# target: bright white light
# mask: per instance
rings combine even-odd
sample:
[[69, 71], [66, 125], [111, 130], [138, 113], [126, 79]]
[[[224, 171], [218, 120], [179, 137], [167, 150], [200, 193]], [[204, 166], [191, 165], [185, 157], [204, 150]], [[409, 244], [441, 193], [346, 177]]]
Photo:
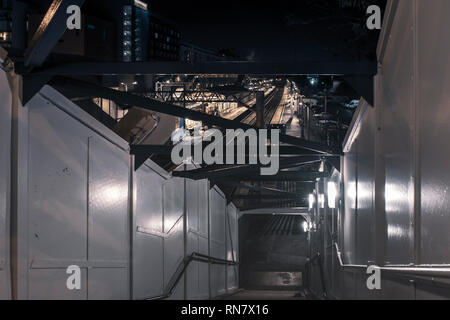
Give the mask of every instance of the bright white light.
[[337, 191], [336, 184], [333, 182], [328, 182], [328, 207], [333, 209], [336, 208], [336, 201]]
[[[412, 183], [405, 185], [390, 183], [386, 183], [385, 188], [385, 200], [386, 212], [392, 213], [393, 212], [400, 212], [411, 203], [413, 203], [414, 199], [413, 192], [414, 188]], [[433, 199], [439, 199], [435, 196], [440, 194], [435, 190], [434, 191], [435, 197], [434, 195]]]
[[411, 231], [407, 228], [403, 227], [405, 226], [389, 224], [387, 228], [388, 237], [391, 238], [403, 239], [411, 236]]
[[325, 170], [325, 166], [324, 161], [322, 161], [319, 168], [319, 172], [322, 172], [322, 174]]
[[318, 79], [315, 77], [309, 77], [309, 81], [312, 86], [314, 86], [318, 83]]
[[315, 196], [313, 194], [309, 194], [309, 209], [312, 209], [314, 206], [315, 200]]
[[127, 196], [127, 192], [126, 188], [122, 185], [118, 184], [112, 184], [100, 188], [96, 188], [94, 194], [93, 192], [94, 201], [102, 201], [110, 206], [115, 206], [120, 203], [126, 200]]
[[319, 194], [318, 200], [320, 208], [323, 209], [325, 208], [325, 195], [323, 194]]
[[302, 224], [303, 231], [306, 232], [308, 231], [308, 224], [305, 220]]
[[356, 200], [356, 183], [354, 182], [350, 182], [348, 183], [347, 192], [347, 196], [352, 200]]

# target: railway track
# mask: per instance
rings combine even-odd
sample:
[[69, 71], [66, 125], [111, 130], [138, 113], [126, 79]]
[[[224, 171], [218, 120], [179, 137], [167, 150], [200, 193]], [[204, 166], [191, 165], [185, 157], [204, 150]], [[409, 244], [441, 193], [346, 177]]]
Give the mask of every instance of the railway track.
[[[281, 101], [284, 92], [284, 88], [277, 88], [265, 99], [264, 114], [264, 120], [266, 124], [271, 122]], [[236, 120], [239, 120], [244, 123], [251, 125], [256, 125], [256, 113], [251, 110], [248, 110], [238, 117]]]

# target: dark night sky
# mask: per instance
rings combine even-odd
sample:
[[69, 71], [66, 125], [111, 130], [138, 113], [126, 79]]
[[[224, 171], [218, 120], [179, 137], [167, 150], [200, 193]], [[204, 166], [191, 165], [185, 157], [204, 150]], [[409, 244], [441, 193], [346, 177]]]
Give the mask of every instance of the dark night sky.
[[[365, 8], [340, 10], [337, 6], [338, 0], [276, 0], [272, 1], [202, 0], [181, 1], [177, 0], [149, 0], [150, 10], [159, 15], [168, 18], [177, 24], [182, 34], [182, 40], [211, 50], [230, 49], [244, 60], [286, 61], [315, 60], [354, 60], [374, 55], [378, 32], [368, 32], [361, 22], [365, 23]], [[95, 11], [95, 15], [100, 15], [112, 7], [112, 3], [119, 4], [125, 0], [87, 0], [82, 10]], [[27, 0], [41, 7], [47, 7], [51, 0]], [[359, 0], [382, 4], [387, 0]]]
[[[177, 23], [182, 31], [184, 40], [210, 49], [234, 49], [245, 59], [253, 58], [257, 60], [310, 60], [329, 59], [350, 56], [348, 40], [350, 36], [349, 31], [353, 26], [342, 27], [348, 21], [334, 17], [331, 21], [323, 21], [322, 18], [340, 14], [332, 7], [337, 3], [333, 0], [326, 1], [322, 0], [299, 0], [295, 1], [279, 0], [269, 2], [259, 1], [201, 1], [150, 1], [151, 10], [172, 20]], [[351, 13], [365, 20], [364, 9]], [[304, 24], [311, 21], [316, 22]]]

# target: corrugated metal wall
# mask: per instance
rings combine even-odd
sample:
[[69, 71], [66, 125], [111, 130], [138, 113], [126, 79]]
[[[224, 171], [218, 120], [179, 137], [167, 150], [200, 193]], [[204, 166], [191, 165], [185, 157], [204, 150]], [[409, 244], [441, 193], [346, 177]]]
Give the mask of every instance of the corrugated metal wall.
[[[127, 143], [100, 124], [50, 87], [45, 87], [24, 107], [19, 107], [17, 144], [19, 149], [17, 231], [18, 235], [16, 297], [22, 299], [144, 299], [162, 295], [173, 275], [187, 254], [197, 252], [225, 259], [233, 250], [227, 239], [237, 239], [237, 209], [232, 205], [228, 205], [221, 191], [215, 188], [211, 189], [208, 181], [197, 182], [172, 177], [149, 160], [137, 171], [133, 171]], [[9, 201], [9, 173], [10, 153], [9, 148], [11, 115], [7, 115], [12, 93], [6, 89], [2, 94], [1, 116], [0, 197], [0, 298], [9, 299], [11, 277], [8, 273], [9, 209], [5, 201]], [[234, 269], [197, 262], [192, 264], [170, 299], [207, 299], [225, 293], [227, 288], [237, 288], [236, 278], [227, 275]], [[81, 290], [68, 290], [66, 286], [67, 275], [66, 270], [71, 264], [81, 267]], [[5, 75], [2, 71], [2, 88], [8, 88]]]
[[[378, 51], [380, 69], [375, 81], [375, 107], [369, 106], [363, 101], [359, 107], [345, 147], [341, 176], [343, 181], [340, 198], [344, 202], [338, 209], [339, 215], [337, 220], [340, 230], [335, 236], [345, 264], [408, 267], [435, 266], [447, 267], [450, 263], [449, 235], [450, 221], [450, 175], [449, 171], [450, 153], [447, 141], [450, 134], [450, 117], [448, 84], [450, 80], [450, 42], [443, 35], [450, 27], [450, 2], [446, 0], [427, 1], [419, 0], [397, 0], [388, 2], [388, 8], [394, 8], [386, 18]], [[348, 299], [433, 299], [450, 298], [450, 287], [436, 277], [432, 280], [426, 277], [420, 279], [405, 272], [401, 276], [382, 271], [381, 290], [369, 291], [366, 285], [368, 276], [363, 268], [352, 267], [340, 268], [335, 251], [332, 261], [326, 260], [324, 264], [327, 271], [324, 278], [326, 290], [332, 297]], [[312, 235], [316, 242], [325, 241], [325, 257], [327, 248], [332, 248], [335, 242], [323, 236], [324, 223], [319, 223], [319, 227]], [[312, 287], [317, 294], [321, 294], [321, 278], [313, 277]], [[331, 215], [334, 210], [327, 208], [325, 216]], [[318, 184], [327, 183], [321, 180]]]

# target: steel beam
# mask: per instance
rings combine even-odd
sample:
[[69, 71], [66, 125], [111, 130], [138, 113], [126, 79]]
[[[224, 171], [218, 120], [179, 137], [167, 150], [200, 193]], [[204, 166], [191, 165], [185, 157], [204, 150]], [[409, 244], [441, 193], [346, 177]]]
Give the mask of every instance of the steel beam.
[[195, 91], [187, 90], [185, 91], [176, 92], [168, 91], [158, 91], [144, 94], [144, 96], [148, 98], [155, 99], [161, 101], [173, 103], [197, 103], [201, 102], [210, 103], [227, 103], [225, 102], [234, 103], [241, 103], [239, 99], [233, 95], [226, 96], [228, 95], [207, 91]]
[[[309, 214], [307, 213], [304, 214], [295, 212], [295, 209], [289, 208], [279, 207], [279, 202], [272, 202], [274, 203], [267, 202], [264, 203], [240, 208], [241, 212], [239, 213], [242, 215], [242, 212], [247, 212], [243, 214], [243, 215], [250, 214], [248, 215], [256, 214], [260, 214], [281, 215], [285, 215], [302, 216], [309, 221]], [[304, 205], [307, 205], [306, 200]]]
[[67, 20], [68, 16], [67, 12], [67, 8], [72, 5], [77, 5], [81, 7], [86, 0], [53, 0], [51, 5], [34, 35], [28, 49], [25, 54], [25, 60], [24, 64], [26, 73], [32, 69], [32, 68], [41, 66], [45, 61], [59, 40], [63, 35], [67, 28]]
[[294, 172], [290, 172], [280, 171], [277, 175], [271, 176], [263, 176], [259, 175], [245, 174], [237, 176], [233, 176], [223, 177], [221, 181], [250, 181], [255, 182], [260, 181], [264, 182], [283, 181], [293, 181], [305, 183], [315, 183], [317, 179], [324, 178], [329, 174], [318, 172], [300, 172], [298, 171]]
[[153, 99], [140, 96], [127, 92], [115, 90], [90, 83], [78, 80], [60, 77], [54, 77], [50, 83], [53, 87], [58, 89], [69, 90], [77, 92], [83, 95], [98, 97], [114, 101], [126, 109], [137, 107], [177, 117], [189, 118], [190, 120], [201, 121], [209, 125], [215, 125], [223, 128], [238, 129], [238, 128], [247, 129], [253, 128], [252, 126], [236, 122], [232, 120], [214, 116], [204, 113], [196, 111]]
[[263, 75], [305, 75], [309, 74], [326, 75], [374, 75], [378, 72], [376, 62], [365, 61], [361, 62], [312, 61], [304, 61], [284, 63], [282, 62], [259, 62], [237, 61], [223, 61], [219, 62], [209, 62], [193, 64], [180, 62], [99, 62], [92, 63], [90, 62], [68, 63], [39, 71], [44, 74], [74, 76], [87, 75], [119, 75], [138, 74], [142, 75], [149, 74], [186, 74], [190, 75], [199, 74], [240, 74]]
[[[146, 156], [155, 155], [170, 155], [173, 148], [173, 146], [159, 145], [130, 145], [130, 153], [134, 155], [148, 155]], [[279, 155], [281, 156], [294, 155], [298, 157], [303, 156], [318, 156], [328, 158], [334, 156], [326, 155], [307, 150], [304, 150], [300, 148], [289, 146], [283, 146], [285, 145], [279, 147]], [[195, 153], [194, 152], [194, 146], [192, 146], [191, 154]], [[267, 154], [270, 155], [271, 151], [269, 147]], [[246, 158], [248, 158], [250, 154], [246, 154]]]
[[[272, 194], [266, 194], [262, 195], [258, 194], [250, 194], [248, 195], [235, 195], [233, 196], [233, 200], [303, 200], [303, 197], [299, 194], [280, 194], [276, 195]], [[259, 201], [262, 202], [264, 201]]]
[[280, 194], [285, 194], [294, 195], [294, 193], [287, 191], [274, 188], [259, 186], [258, 186], [242, 183], [227, 181], [213, 181], [213, 183], [218, 184], [222, 186], [231, 187], [242, 189], [246, 189], [250, 191], [263, 192], [273, 193]]
[[[98, 97], [111, 100], [126, 108], [138, 107], [161, 113], [179, 117], [186, 118], [197, 121], [201, 121], [205, 124], [230, 129], [257, 129], [256, 127], [233, 120], [222, 118], [163, 102], [139, 96], [126, 92], [115, 90], [78, 80], [61, 77], [56, 77], [49, 83], [57, 89], [78, 91], [81, 95], [94, 95]], [[302, 148], [320, 153], [329, 154], [340, 154], [341, 150], [339, 148], [328, 146], [287, 135], [280, 135], [280, 141], [292, 145]]]
[[[225, 178], [233, 176], [240, 176], [247, 174], [251, 174], [254, 176], [259, 176], [262, 165], [258, 164], [256, 165], [237, 165], [229, 166], [219, 165], [187, 171], [179, 171], [171, 173], [175, 176], [189, 178], [195, 180], [210, 179], [212, 180], [221, 178]], [[315, 163], [322, 161], [321, 157], [291, 157], [293, 158], [280, 159], [279, 165], [280, 169], [290, 168]]]

